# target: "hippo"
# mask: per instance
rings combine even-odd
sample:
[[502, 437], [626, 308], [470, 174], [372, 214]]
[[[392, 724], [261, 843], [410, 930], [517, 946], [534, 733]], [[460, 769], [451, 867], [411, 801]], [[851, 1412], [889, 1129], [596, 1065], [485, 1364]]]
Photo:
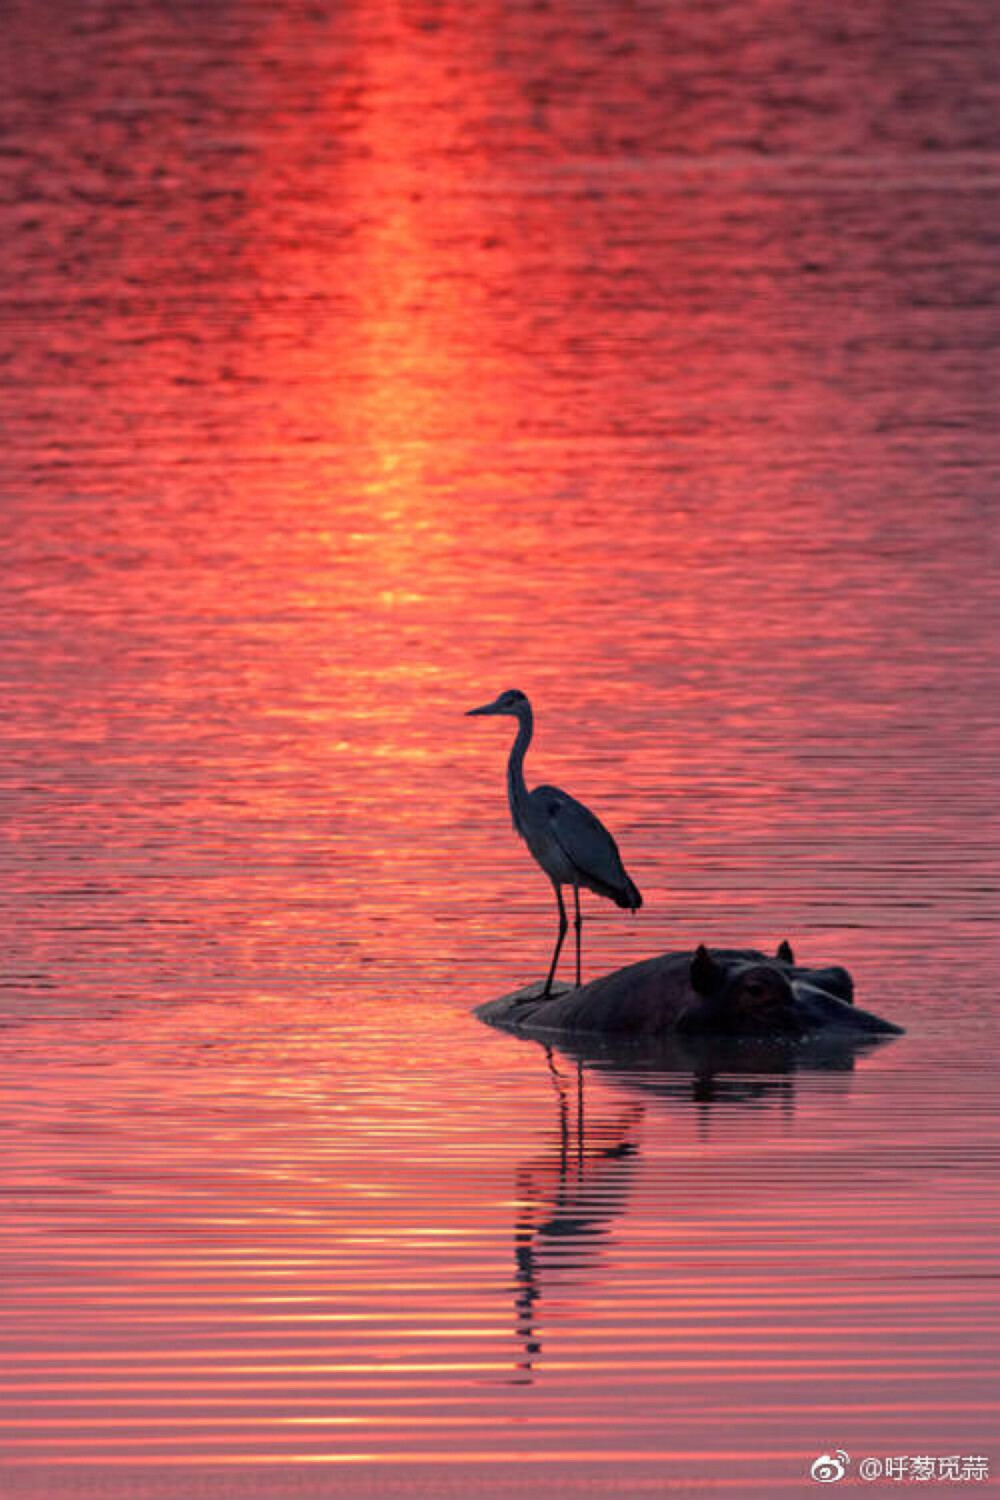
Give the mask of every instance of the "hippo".
[[524, 1033], [589, 1033], [638, 1038], [674, 1036], [802, 1038], [829, 1031], [845, 1035], [901, 1034], [902, 1028], [854, 1005], [852, 977], [842, 967], [810, 967], [797, 964], [790, 945], [784, 941], [773, 958], [755, 950], [711, 949], [700, 944], [694, 953], [666, 953], [635, 963], [575, 989], [556, 985], [547, 997], [538, 984], [477, 1007], [476, 1014], [485, 1021]]

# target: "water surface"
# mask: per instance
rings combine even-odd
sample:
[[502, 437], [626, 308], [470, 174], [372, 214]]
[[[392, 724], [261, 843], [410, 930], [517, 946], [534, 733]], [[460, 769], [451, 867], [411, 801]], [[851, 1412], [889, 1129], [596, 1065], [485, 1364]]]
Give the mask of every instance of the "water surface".
[[[165, 5], [10, 6], [0, 124], [4, 587], [0, 600], [4, 957], [0, 981], [5, 1162], [2, 1460], [5, 1497], [481, 1496], [809, 1493], [816, 1455], [990, 1455], [996, 1476], [998, 1114], [995, 763], [997, 199], [996, 19], [984, 5], [706, 6]], [[580, 795], [612, 826], [646, 903], [636, 919], [589, 900], [585, 960], [590, 974], [664, 948], [792, 941], [803, 959], [849, 965], [862, 1003], [906, 1025], [907, 1036], [823, 1069], [752, 1057], [744, 1068], [645, 1067], [545, 1050], [480, 1027], [470, 1006], [543, 973], [555, 927], [552, 893], [510, 831], [502, 780], [509, 726], [460, 714], [512, 684], [533, 696], [538, 729], [527, 772]]]

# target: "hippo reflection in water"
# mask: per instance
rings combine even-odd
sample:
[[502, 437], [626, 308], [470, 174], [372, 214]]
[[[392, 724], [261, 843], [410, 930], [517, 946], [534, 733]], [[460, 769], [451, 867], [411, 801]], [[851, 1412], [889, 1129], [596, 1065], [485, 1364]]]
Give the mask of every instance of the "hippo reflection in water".
[[902, 1028], [854, 1005], [851, 976], [843, 968], [798, 966], [787, 941], [773, 958], [754, 950], [698, 949], [693, 953], [668, 953], [636, 963], [573, 989], [555, 987], [548, 997], [537, 984], [476, 1008], [476, 1014], [485, 1021], [526, 1032], [586, 1032], [625, 1037], [651, 1037], [673, 1035], [783, 1037], [791, 1040], [821, 1032], [861, 1035], [901, 1033]]

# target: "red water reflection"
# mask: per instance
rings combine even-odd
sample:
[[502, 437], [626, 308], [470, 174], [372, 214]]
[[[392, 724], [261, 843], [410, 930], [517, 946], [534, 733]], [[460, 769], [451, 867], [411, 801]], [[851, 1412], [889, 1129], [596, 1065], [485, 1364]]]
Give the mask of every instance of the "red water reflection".
[[[15, 1098], [22, 1125], [8, 1176], [23, 1203], [4, 1230], [4, 1262], [25, 1286], [2, 1331], [8, 1473], [44, 1465], [240, 1465], [262, 1494], [277, 1464], [496, 1464], [495, 1485], [523, 1464], [604, 1463], [628, 1435], [615, 1484], [654, 1465], [690, 1473], [720, 1452], [718, 1476], [740, 1494], [743, 1476], [797, 1463], [818, 1421], [842, 1421], [853, 1443], [913, 1424], [967, 1445], [984, 1421], [983, 1383], [994, 1357], [980, 1278], [959, 1278], [942, 1302], [942, 1239], [926, 1233], [924, 1183], [902, 1159], [888, 1099], [912, 1100], [912, 1072], [886, 1055], [860, 1073], [723, 1080], [713, 1101], [679, 1075], [605, 1073], [483, 1031], [469, 1017], [451, 1018], [451, 1069], [442, 1071], [440, 1027], [421, 1036], [391, 1002], [369, 998], [363, 1015], [276, 997], [253, 1004], [174, 1007], [11, 1033], [13, 1059], [36, 1059]], [[992, 1254], [991, 1202], [971, 1213], [957, 1185], [967, 1215], [950, 1248], [973, 1273]], [[939, 1152], [961, 1141], [945, 1076], [936, 1088], [925, 1065], [920, 1086]], [[873, 1151], [893, 1198], [893, 1216], [871, 1218]], [[990, 1070], [964, 1080], [988, 1110]], [[80, 1065], [84, 1047], [99, 1065], [99, 1094]]]
[[[872, 115], [871, 19], [775, 21], [774, 8], [561, 14], [545, 7], [286, 9], [247, 3], [177, 13], [154, 4], [60, 17], [14, 7], [4, 156], [7, 467], [0, 671], [5, 749], [5, 1016], [3, 1127], [11, 1191], [0, 1254], [19, 1291], [1, 1332], [9, 1494], [58, 1468], [98, 1466], [108, 1496], [152, 1492], [160, 1468], [244, 1464], [250, 1494], [301, 1493], [305, 1466], [334, 1463], [343, 1493], [452, 1488], [505, 1500], [540, 1476], [569, 1497], [713, 1485], [736, 1494], [798, 1486], [823, 1443], [870, 1451], [979, 1451], [994, 1365], [995, 1146], [992, 661], [982, 627], [997, 605], [982, 559], [997, 444], [988, 365], [993, 164], [962, 131], [994, 100], [956, 8], [943, 40], [896, 16], [889, 42], [901, 106]], [[552, 937], [551, 891], [507, 826], [504, 732], [472, 733], [461, 712], [512, 684], [532, 694], [539, 728], [527, 775], [567, 785], [613, 827], [647, 902], [635, 923], [594, 901], [585, 958], [594, 969], [702, 939], [768, 945], [789, 935], [804, 958], [852, 965], [863, 1001], [909, 1025], [906, 1047], [842, 1071], [709, 1080], [680, 1065], [651, 1075], [555, 1059], [477, 1026], [471, 1003], [543, 973]], [[918, 106], [930, 57], [963, 107]]]

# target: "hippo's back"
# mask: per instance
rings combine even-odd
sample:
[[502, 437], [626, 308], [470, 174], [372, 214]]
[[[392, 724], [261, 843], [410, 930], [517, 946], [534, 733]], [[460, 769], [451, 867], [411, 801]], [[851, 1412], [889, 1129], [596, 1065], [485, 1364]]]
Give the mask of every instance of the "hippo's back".
[[516, 1026], [520, 1029], [612, 1033], [623, 1035], [654, 1035], [673, 1031], [682, 1012], [694, 999], [690, 978], [690, 953], [676, 953], [647, 959], [608, 974], [578, 989], [555, 989], [547, 999], [541, 995], [541, 986], [533, 986], [478, 1007], [476, 1013], [484, 1021]]

